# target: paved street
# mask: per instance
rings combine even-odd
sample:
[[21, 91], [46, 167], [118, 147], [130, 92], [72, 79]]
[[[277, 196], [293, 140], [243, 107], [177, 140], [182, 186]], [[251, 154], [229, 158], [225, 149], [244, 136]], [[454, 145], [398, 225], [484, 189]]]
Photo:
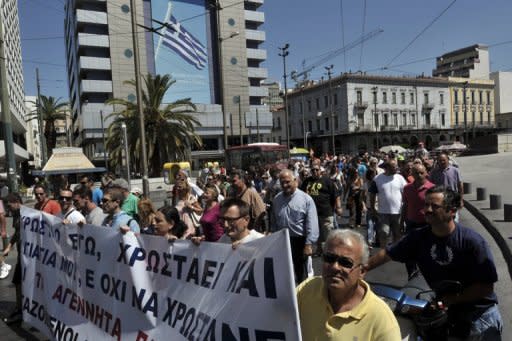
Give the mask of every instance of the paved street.
[[[504, 203], [512, 201], [512, 184], [505, 179], [506, 172], [512, 165], [512, 153], [506, 154], [465, 157], [458, 158], [464, 181], [473, 183], [473, 192], [476, 192], [476, 187], [484, 186], [488, 188], [488, 193], [502, 193]], [[465, 208], [461, 215], [461, 223], [471, 227], [484, 236], [492, 250], [498, 270], [499, 280], [495, 288], [499, 299], [505, 327], [503, 340], [512, 339], [512, 312], [507, 308], [512, 306], [512, 288], [510, 284], [510, 275], [504, 258], [498, 246], [491, 235], [487, 231]], [[406, 280], [405, 268], [402, 264], [391, 262], [371, 272], [365, 278], [370, 282], [386, 283], [398, 286], [405, 284]], [[25, 324], [14, 326], [7, 326], [0, 321], [0, 340], [4, 341], [17, 340], [45, 340], [42, 335]], [[14, 304], [14, 289], [10, 283], [11, 275], [6, 279], [0, 281], [0, 316], [4, 317]], [[494, 224], [499, 225], [504, 223], [493, 217], [502, 213], [486, 210], [484, 206], [489, 206], [487, 201], [480, 203], [474, 202], [474, 193], [466, 197], [470, 202], [481, 207], [481, 211], [487, 215]], [[321, 263], [319, 258], [314, 258], [315, 274], [321, 274]], [[15, 264], [15, 252], [8, 257], [8, 263]]]

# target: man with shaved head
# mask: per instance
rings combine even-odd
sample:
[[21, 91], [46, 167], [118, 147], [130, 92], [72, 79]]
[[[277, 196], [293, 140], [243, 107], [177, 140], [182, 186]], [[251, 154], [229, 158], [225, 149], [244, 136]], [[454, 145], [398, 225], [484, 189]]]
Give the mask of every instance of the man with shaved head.
[[314, 201], [308, 194], [297, 188], [298, 185], [297, 180], [292, 170], [285, 169], [280, 173], [279, 178], [282, 190], [276, 196], [273, 201], [272, 212], [272, 222], [271, 231], [277, 231], [283, 229], [289, 229], [290, 241], [296, 284], [300, 283], [304, 278], [305, 261], [307, 256], [311, 256], [313, 252], [312, 247], [317, 241], [319, 233], [318, 219], [316, 207]]
[[[427, 179], [428, 174], [426, 168], [420, 163], [416, 163], [411, 170], [411, 174], [414, 179], [412, 183], [408, 184], [404, 187], [402, 199], [403, 204], [402, 207], [400, 223], [401, 230], [408, 233], [415, 229], [425, 227], [427, 224], [425, 217], [425, 194], [427, 190], [436, 186]], [[413, 275], [417, 268], [415, 263], [407, 262], [406, 266], [409, 277]]]
[[[406, 184], [406, 180], [398, 173], [397, 159], [389, 159], [385, 164], [385, 173], [380, 174], [375, 177], [368, 190], [370, 194], [370, 213], [379, 218], [379, 224], [377, 229], [380, 245], [382, 248], [386, 247], [390, 237], [392, 236], [392, 241], [394, 242], [400, 239], [401, 235], [399, 220], [402, 203], [402, 195], [403, 189]], [[378, 198], [378, 209], [376, 206], [376, 198]]]

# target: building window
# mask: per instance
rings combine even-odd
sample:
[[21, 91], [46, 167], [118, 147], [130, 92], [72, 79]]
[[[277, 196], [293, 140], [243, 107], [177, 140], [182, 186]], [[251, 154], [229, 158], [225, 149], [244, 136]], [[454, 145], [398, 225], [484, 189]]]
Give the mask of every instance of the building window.
[[280, 117], [277, 117], [277, 128], [281, 128], [281, 122]]
[[407, 125], [407, 115], [408, 114], [404, 113], [402, 115], [402, 125], [405, 126]]
[[491, 123], [491, 113], [489, 112], [487, 112], [487, 121], [490, 125]]
[[307, 103], [309, 113], [310, 112], [312, 111], [312, 105], [311, 100], [308, 100]]
[[315, 102], [316, 100], [316, 109], [320, 109], [320, 102], [319, 98], [316, 98]]
[[490, 91], [487, 91], [486, 96], [487, 94], [487, 102], [485, 103], [490, 104], [491, 104], [490, 95], [491, 94]]
[[360, 104], [362, 103], [362, 91], [360, 90], [359, 89], [356, 93], [357, 103]]
[[329, 119], [330, 118], [326, 118], [324, 119], [325, 125], [325, 130], [330, 130]]
[[338, 105], [338, 98], [337, 94], [334, 94], [333, 98], [334, 100], [334, 105]]
[[236, 22], [233, 18], [229, 18], [228, 20], [228, 24], [231, 26], [235, 26]]
[[411, 114], [411, 123], [414, 127], [416, 124], [416, 116], [415, 114]]
[[429, 95], [428, 93], [424, 93], [424, 104], [429, 104]]
[[441, 125], [444, 126], [446, 125], [445, 116], [444, 112], [442, 115], [441, 113]]
[[406, 99], [405, 98], [406, 96], [404, 92], [402, 92], [401, 95], [401, 104], [405, 104]]
[[339, 129], [339, 123], [338, 118], [336, 115], [334, 118], [334, 123], [335, 129]]
[[397, 103], [396, 100], [396, 94], [394, 91], [392, 94], [392, 104], [396, 104]]
[[473, 91], [471, 91], [471, 104], [475, 104], [475, 92]]
[[456, 90], [454, 90], [454, 104], [457, 104], [455, 105], [459, 104], [458, 95], [458, 91]]
[[133, 53], [131, 49], [126, 49], [124, 52], [125, 57], [130, 58], [133, 56]]
[[441, 92], [440, 96], [439, 100], [440, 98], [440, 104], [443, 105], [444, 103], [444, 94], [442, 93]]
[[125, 4], [121, 6], [121, 9], [123, 13], [128, 13], [130, 11], [130, 7], [127, 5]]
[[426, 113], [425, 116], [425, 124], [427, 127], [431, 125], [430, 113]]
[[455, 114], [455, 125], [458, 125], [459, 123], [459, 114], [457, 111]]
[[378, 114], [374, 114], [374, 124], [375, 128], [378, 128], [379, 126], [379, 116]]
[[319, 119], [316, 120], [317, 126], [317, 131], [321, 130], [321, 123]]
[[383, 117], [383, 124], [384, 126], [388, 126], [389, 125], [389, 121], [388, 114], [384, 114]]
[[479, 91], [479, 104], [483, 104], [483, 91]]
[[327, 108], [329, 104], [328, 101], [328, 96], [324, 96], [324, 108]]
[[382, 95], [383, 101], [381, 101], [385, 104], [387, 104], [387, 93], [385, 92], [384, 91]]
[[394, 126], [398, 127], [399, 123], [398, 125], [398, 114], [394, 114], [393, 117], [393, 122]]
[[377, 102], [377, 93], [375, 90], [373, 93], [373, 103], [376, 104]]
[[480, 124], [483, 124], [483, 112], [480, 112]]
[[310, 120], [308, 120], [308, 131], [311, 132], [312, 132], [313, 128], [312, 127], [312, 121]]
[[414, 104], [414, 100], [415, 94], [414, 93], [410, 93], [410, 104]]

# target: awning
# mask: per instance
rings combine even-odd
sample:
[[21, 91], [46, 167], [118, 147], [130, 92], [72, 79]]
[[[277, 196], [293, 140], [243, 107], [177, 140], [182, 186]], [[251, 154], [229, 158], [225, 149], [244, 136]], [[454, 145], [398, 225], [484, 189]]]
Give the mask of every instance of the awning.
[[92, 163], [83, 153], [81, 148], [66, 147], [62, 148], [55, 148], [52, 155], [42, 170], [33, 170], [31, 173], [36, 176], [52, 175], [67, 174], [75, 174], [86, 173], [103, 172], [107, 169], [103, 167], [95, 167]]

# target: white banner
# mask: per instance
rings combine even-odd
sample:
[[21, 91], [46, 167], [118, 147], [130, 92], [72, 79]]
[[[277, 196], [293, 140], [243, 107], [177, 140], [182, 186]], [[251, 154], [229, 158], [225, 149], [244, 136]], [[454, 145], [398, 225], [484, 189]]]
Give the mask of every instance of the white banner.
[[288, 234], [284, 231], [232, 249], [231, 245], [205, 242], [198, 247], [187, 241], [168, 242], [162, 237], [136, 235], [130, 232], [125, 235], [107, 228], [88, 225], [81, 228], [74, 225], [62, 225], [60, 219], [23, 206], [21, 213], [23, 280], [23, 319], [54, 340], [215, 340], [256, 340], [301, 340]]

